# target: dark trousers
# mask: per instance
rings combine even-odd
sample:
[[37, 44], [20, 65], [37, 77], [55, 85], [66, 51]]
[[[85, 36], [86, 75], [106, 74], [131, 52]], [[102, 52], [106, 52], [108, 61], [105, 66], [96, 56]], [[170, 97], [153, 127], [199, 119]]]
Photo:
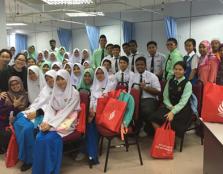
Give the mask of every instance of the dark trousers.
[[141, 99], [140, 104], [140, 111], [139, 118], [136, 124], [137, 132], [139, 133], [141, 128], [142, 128], [144, 122], [145, 124], [145, 125], [144, 129], [147, 134], [153, 134], [154, 132], [152, 125], [150, 119], [151, 121], [151, 115], [157, 110], [158, 106], [158, 101], [156, 99], [150, 98], [144, 98], [146, 99]]

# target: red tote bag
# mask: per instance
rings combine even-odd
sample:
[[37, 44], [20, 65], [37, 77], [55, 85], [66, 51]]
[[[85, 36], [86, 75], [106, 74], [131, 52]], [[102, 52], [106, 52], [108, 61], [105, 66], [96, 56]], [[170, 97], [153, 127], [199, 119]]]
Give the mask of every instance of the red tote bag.
[[107, 103], [109, 99], [109, 97], [104, 97], [102, 98], [98, 98], [97, 100], [96, 115], [95, 119], [96, 123], [96, 124], [100, 124], [101, 122], [101, 116]]
[[154, 138], [150, 153], [153, 158], [164, 159], [173, 159], [173, 154], [175, 138], [175, 130], [174, 132], [171, 128], [170, 122], [166, 122], [161, 126], [163, 127], [157, 128]]
[[18, 146], [16, 140], [16, 138], [13, 126], [11, 124], [9, 128], [10, 129], [12, 133], [10, 139], [6, 154], [5, 159], [5, 163], [7, 168], [15, 166], [18, 161]]
[[223, 123], [223, 86], [220, 86], [213, 83], [207, 83], [204, 88], [203, 98], [203, 102], [201, 115], [202, 119], [206, 122], [210, 122]]
[[81, 107], [81, 111], [79, 112], [78, 119], [78, 123], [76, 129], [77, 131], [81, 133], [85, 133], [86, 129], [86, 105], [83, 103], [81, 103], [80, 106]]
[[111, 131], [119, 133], [120, 131], [121, 125], [123, 118], [127, 105], [127, 103], [113, 98], [110, 98], [107, 103], [101, 116], [101, 120], [100, 125], [106, 128]]

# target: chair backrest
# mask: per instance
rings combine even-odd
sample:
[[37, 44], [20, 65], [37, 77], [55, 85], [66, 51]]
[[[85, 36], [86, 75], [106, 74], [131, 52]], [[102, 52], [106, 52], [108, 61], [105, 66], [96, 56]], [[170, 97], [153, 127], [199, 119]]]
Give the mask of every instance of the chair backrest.
[[116, 90], [121, 89], [127, 91], [128, 91], [128, 83], [126, 82], [119, 82], [116, 87]]
[[135, 102], [135, 108], [133, 118], [134, 121], [137, 121], [139, 117], [140, 107], [140, 91], [138, 89], [132, 88], [130, 92], [130, 93], [133, 97]]
[[200, 117], [201, 114], [202, 105], [203, 93], [203, 85], [202, 81], [199, 80], [193, 85], [192, 90], [194, 94], [197, 98], [198, 102], [198, 111]]

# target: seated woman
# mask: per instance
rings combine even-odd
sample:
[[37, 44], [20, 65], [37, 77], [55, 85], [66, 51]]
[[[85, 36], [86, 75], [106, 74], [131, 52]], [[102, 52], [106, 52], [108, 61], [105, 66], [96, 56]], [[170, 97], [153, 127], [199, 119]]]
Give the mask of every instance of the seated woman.
[[184, 62], [180, 61], [174, 65], [174, 77], [168, 81], [165, 87], [163, 95], [164, 99], [163, 102], [165, 106], [159, 109], [159, 110], [152, 114], [151, 119], [152, 124], [155, 129], [159, 127], [167, 120], [171, 122], [171, 127], [176, 131], [176, 135], [180, 137], [182, 137], [182, 136], [188, 125], [191, 119], [192, 115], [192, 111], [189, 100], [192, 94], [192, 87], [191, 83], [187, 80], [185, 78], [184, 74], [186, 69], [186, 65]]
[[53, 63], [52, 64], [51, 69], [55, 70], [56, 71], [57, 71], [63, 68], [62, 63], [60, 62], [55, 62]]
[[12, 122], [14, 118], [14, 115], [23, 110], [28, 106], [28, 96], [23, 86], [23, 84], [20, 78], [16, 76], [12, 76], [9, 80], [8, 85], [8, 89], [10, 89], [6, 92], [2, 92], [0, 95], [0, 153], [4, 153], [6, 152], [10, 137], [11, 133], [11, 132], [4, 129], [8, 126], [9, 126], [9, 122]]
[[78, 90], [85, 90], [90, 91], [90, 89], [92, 85], [94, 77], [94, 73], [93, 69], [89, 68], [87, 69], [85, 69], [80, 83], [78, 87]]
[[80, 83], [83, 73], [83, 66], [79, 63], [75, 63], [73, 67], [73, 87], [74, 85], [76, 89]]
[[[62, 137], [67, 136], [75, 130], [76, 122], [77, 114], [80, 109], [80, 99], [79, 92], [73, 88], [70, 79], [69, 73], [65, 70], [59, 70], [57, 73], [56, 81], [50, 101], [45, 110], [43, 123], [39, 126], [41, 131], [37, 134], [34, 151], [33, 162], [33, 166], [32, 173], [35, 174], [51, 174], [49, 173], [60, 174], [60, 168], [62, 159], [62, 155], [63, 147]], [[68, 125], [62, 129], [61, 125], [63, 125], [64, 121], [68, 120], [68, 117], [72, 122]]]
[[17, 115], [13, 125], [14, 125], [16, 136], [17, 141], [19, 149], [19, 160], [23, 161], [24, 163], [21, 168], [22, 172], [27, 170], [31, 167], [33, 159], [32, 157], [33, 153], [33, 148], [35, 139], [34, 134], [34, 128], [38, 128], [37, 127], [42, 121], [42, 117], [43, 117], [46, 106], [49, 102], [51, 97], [55, 79], [56, 77], [56, 72], [53, 70], [49, 70], [45, 75], [45, 79], [47, 83], [47, 85], [43, 88], [39, 94], [39, 95], [32, 103], [24, 112], [21, 112]]
[[219, 48], [219, 53], [218, 51], [219, 55], [220, 61], [217, 74], [216, 84], [221, 85], [223, 85], [223, 44], [221, 44]]
[[46, 82], [42, 73], [39, 67], [35, 65], [28, 67], [27, 82], [28, 92], [28, 96], [30, 104], [34, 103], [33, 102], [38, 96], [40, 92], [43, 88], [45, 86]]

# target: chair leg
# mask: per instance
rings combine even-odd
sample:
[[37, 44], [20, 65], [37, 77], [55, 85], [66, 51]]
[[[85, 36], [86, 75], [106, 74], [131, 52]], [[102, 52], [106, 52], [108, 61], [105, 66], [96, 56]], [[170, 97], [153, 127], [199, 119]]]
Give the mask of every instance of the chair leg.
[[203, 130], [203, 126], [204, 125], [200, 124], [200, 135], [201, 141], [201, 145], [203, 145], [204, 135]]
[[129, 146], [128, 141], [128, 136], [126, 135], [124, 135], [125, 144], [126, 150], [127, 153], [128, 151]]
[[139, 157], [140, 163], [140, 165], [143, 165], [143, 163], [142, 159], [141, 152], [138, 140], [138, 136], [136, 135], [135, 134], [135, 139], [137, 147]]
[[104, 168], [104, 172], [105, 174], [107, 170], [107, 166], [109, 154], [110, 151], [111, 139], [108, 139], [107, 151], [106, 156], [105, 164]]
[[181, 153], [183, 149], [184, 137], [185, 136], [184, 134], [181, 138], [180, 147], [180, 151]]
[[101, 141], [100, 143], [99, 156], [103, 155], [102, 154], [103, 146], [103, 142], [104, 138], [105, 137], [101, 136]]

